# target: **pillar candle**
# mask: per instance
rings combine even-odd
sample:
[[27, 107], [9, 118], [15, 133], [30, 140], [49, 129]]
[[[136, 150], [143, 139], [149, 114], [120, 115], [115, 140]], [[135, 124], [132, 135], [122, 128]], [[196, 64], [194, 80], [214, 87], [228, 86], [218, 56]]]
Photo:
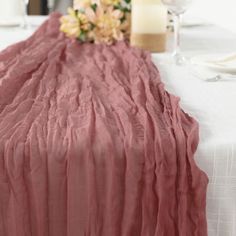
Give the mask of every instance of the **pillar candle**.
[[17, 17], [22, 16], [23, 12], [24, 0], [7, 0], [5, 1], [1, 0], [0, 3], [0, 18], [3, 19], [11, 19], [13, 17]]
[[138, 47], [154, 52], [161, 52], [165, 51], [166, 39], [167, 17], [167, 10], [165, 6], [161, 2], [161, 0], [132, 0], [132, 25], [131, 44]]

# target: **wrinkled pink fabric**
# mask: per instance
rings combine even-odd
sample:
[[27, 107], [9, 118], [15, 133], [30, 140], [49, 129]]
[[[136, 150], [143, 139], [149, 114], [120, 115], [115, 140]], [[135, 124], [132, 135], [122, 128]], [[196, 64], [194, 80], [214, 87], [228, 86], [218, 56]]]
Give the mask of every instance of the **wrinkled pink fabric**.
[[112, 46], [84, 44], [66, 38], [58, 31], [60, 14], [55, 14], [29, 39], [12, 46], [0, 53], [0, 211], [0, 236], [207, 236], [207, 230], [205, 209], [206, 205], [206, 189], [208, 181], [206, 176], [196, 165], [193, 158], [198, 142], [198, 124], [181, 110], [178, 104], [179, 100], [165, 91], [158, 72], [152, 62], [149, 54], [141, 50], [135, 49], [122, 42]]

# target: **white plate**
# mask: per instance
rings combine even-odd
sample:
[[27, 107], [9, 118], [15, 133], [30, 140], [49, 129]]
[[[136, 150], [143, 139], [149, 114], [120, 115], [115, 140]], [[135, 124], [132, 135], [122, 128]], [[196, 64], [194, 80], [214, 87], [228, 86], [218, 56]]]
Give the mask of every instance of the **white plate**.
[[205, 67], [212, 70], [224, 73], [232, 74], [236, 74], [236, 56], [234, 60], [227, 60], [227, 58], [232, 57], [229, 55], [215, 54], [213, 55], [203, 55], [194, 57], [191, 59], [191, 63], [194, 65]]
[[0, 27], [16, 27], [20, 25], [20, 21], [16, 20], [7, 21], [5, 20], [0, 20]]
[[203, 20], [199, 19], [186, 19], [188, 18], [182, 20], [184, 21], [181, 22], [181, 26], [184, 27], [188, 28], [189, 27], [195, 27], [206, 26], [210, 25], [210, 24]]

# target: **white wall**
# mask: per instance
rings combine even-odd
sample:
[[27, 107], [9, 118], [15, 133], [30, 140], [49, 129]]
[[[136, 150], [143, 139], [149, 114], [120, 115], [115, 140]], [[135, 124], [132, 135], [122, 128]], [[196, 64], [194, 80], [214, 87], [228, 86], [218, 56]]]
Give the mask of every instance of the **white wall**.
[[193, 4], [189, 12], [195, 16], [198, 16], [202, 18], [206, 19], [211, 22], [218, 24], [235, 32], [236, 32], [236, 0], [193, 0]]

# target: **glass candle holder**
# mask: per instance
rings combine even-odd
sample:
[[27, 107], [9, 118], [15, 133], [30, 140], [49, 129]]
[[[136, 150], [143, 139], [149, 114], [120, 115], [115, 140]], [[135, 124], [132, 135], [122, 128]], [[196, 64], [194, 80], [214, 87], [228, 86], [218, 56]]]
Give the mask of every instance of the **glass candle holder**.
[[165, 6], [161, 2], [161, 0], [132, 0], [132, 15], [131, 38], [131, 45], [153, 52], [164, 52], [166, 49], [166, 45], [167, 23], [167, 10]]

